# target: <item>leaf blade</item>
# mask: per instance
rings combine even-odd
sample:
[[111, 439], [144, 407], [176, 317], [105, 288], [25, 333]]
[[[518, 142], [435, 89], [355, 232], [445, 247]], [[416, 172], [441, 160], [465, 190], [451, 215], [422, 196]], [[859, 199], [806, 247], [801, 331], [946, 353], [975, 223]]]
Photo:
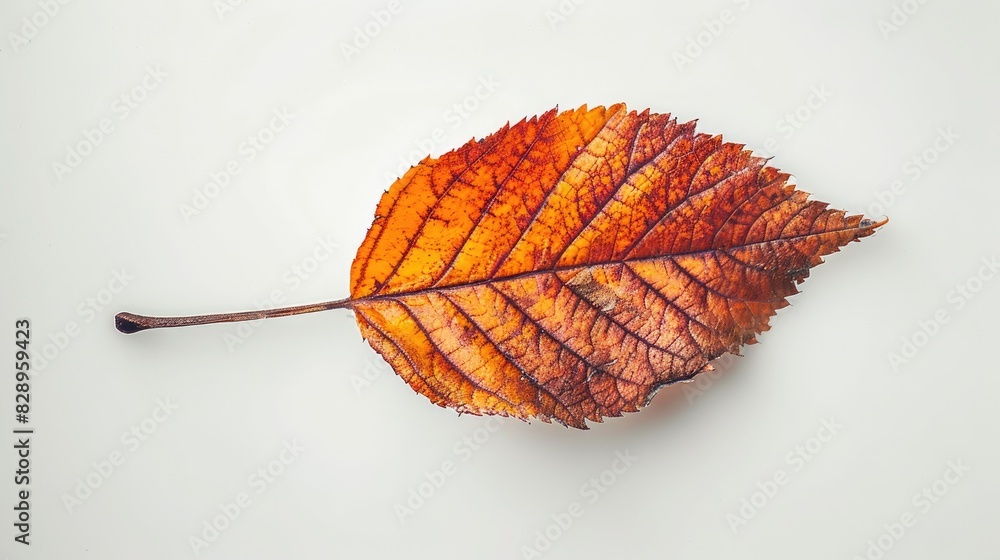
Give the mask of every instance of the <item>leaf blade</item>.
[[695, 375], [723, 352], [734, 352], [769, 328], [769, 319], [821, 258], [847, 243], [871, 234], [878, 225], [830, 208], [787, 184], [789, 176], [765, 165], [766, 161], [719, 137], [695, 133], [693, 123], [679, 124], [668, 115], [628, 112], [621, 104], [559, 113], [554, 111], [507, 126], [490, 136], [413, 167], [385, 193], [352, 267], [352, 302], [363, 335], [413, 388], [438, 404], [464, 412], [556, 420], [574, 427], [641, 408], [660, 386]]

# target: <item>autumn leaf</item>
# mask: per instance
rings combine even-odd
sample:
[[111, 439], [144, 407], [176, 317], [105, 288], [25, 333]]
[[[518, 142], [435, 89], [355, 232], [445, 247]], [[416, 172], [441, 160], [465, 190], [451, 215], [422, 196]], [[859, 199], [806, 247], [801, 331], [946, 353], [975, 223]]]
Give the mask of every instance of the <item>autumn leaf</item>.
[[[622, 104], [543, 115], [506, 126], [494, 134], [414, 166], [382, 196], [373, 223], [351, 267], [350, 299], [266, 313], [207, 316], [219, 320], [237, 320], [337, 308], [352, 309], [362, 334], [408, 384], [436, 404], [467, 413], [553, 420], [575, 427], [642, 408], [662, 386], [711, 370], [711, 360], [753, 342], [815, 264], [847, 243], [869, 235], [882, 224], [831, 209], [788, 184], [790, 176], [766, 165], [766, 160], [718, 136], [696, 133], [694, 122], [680, 123], [669, 115], [629, 112]], [[175, 318], [172, 324], [146, 324], [156, 319], [120, 313], [120, 331], [208, 322], [203, 317]]]

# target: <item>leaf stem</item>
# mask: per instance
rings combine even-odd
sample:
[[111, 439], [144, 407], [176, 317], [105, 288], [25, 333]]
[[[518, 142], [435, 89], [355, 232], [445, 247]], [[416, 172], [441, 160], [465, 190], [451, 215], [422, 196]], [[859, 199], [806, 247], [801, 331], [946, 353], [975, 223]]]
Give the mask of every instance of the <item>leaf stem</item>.
[[281, 317], [349, 307], [352, 301], [350, 298], [340, 300], [290, 307], [233, 313], [177, 317], [151, 317], [125, 312], [118, 313], [115, 317], [115, 326], [121, 333], [130, 334], [148, 329], [177, 327], [220, 323], [248, 321], [266, 318]]

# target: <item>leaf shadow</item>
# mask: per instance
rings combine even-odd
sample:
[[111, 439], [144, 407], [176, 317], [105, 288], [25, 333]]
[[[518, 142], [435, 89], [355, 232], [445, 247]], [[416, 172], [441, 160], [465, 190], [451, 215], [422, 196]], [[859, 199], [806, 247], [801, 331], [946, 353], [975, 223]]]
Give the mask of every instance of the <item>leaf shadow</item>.
[[524, 426], [525, 438], [545, 440], [547, 445], [563, 446], [590, 445], [595, 442], [606, 443], [611, 440], [618, 442], [639, 440], [653, 433], [660, 433], [683, 417], [693, 412], [701, 402], [710, 400], [712, 391], [732, 382], [731, 375], [736, 370], [748, 367], [744, 360], [728, 354], [712, 362], [716, 370], [695, 375], [688, 380], [675, 382], [664, 386], [654, 395], [648, 404], [637, 412], [627, 413], [620, 417], [607, 417], [601, 422], [588, 421], [588, 430], [579, 430], [553, 422], [549, 429], [541, 428], [539, 419], [530, 421], [530, 426]]
[[675, 382], [664, 386], [653, 396], [648, 404], [636, 413], [630, 413], [620, 418], [605, 419], [604, 424], [609, 428], [613, 425], [617, 429], [640, 432], [651, 430], [661, 430], [663, 426], [692, 411], [701, 401], [708, 399], [713, 389], [729, 383], [731, 375], [740, 368], [741, 360], [736, 356], [727, 354], [711, 362], [715, 367], [714, 371], [700, 373], [686, 380]]

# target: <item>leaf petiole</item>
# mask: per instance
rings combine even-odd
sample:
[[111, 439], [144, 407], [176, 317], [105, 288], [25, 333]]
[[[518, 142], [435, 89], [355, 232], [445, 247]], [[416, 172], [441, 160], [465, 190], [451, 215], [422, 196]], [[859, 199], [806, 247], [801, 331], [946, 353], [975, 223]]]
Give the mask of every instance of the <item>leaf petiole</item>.
[[244, 312], [178, 317], [151, 317], [125, 312], [118, 313], [115, 317], [115, 325], [118, 331], [126, 334], [130, 334], [144, 330], [159, 328], [167, 328], [222, 323], [248, 321], [266, 318], [283, 317], [349, 307], [351, 302], [350, 298], [340, 300], [297, 306]]

